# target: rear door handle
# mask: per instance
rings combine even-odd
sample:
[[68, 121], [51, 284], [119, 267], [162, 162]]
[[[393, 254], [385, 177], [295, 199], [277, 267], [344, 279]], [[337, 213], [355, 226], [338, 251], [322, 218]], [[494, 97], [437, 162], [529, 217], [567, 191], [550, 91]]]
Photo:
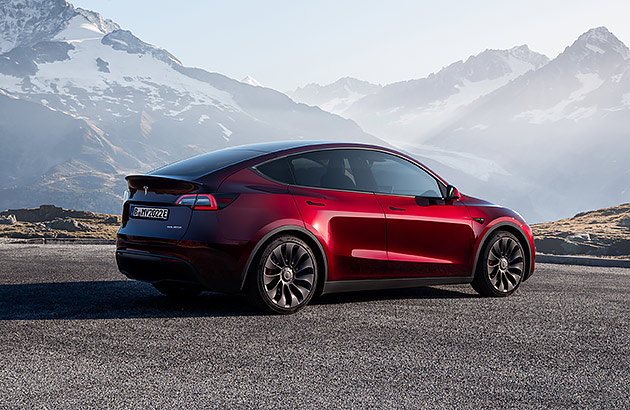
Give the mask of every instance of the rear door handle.
[[393, 207], [394, 206], [390, 206], [389, 209], [395, 211], [406, 211], [406, 209]]
[[325, 206], [325, 204], [323, 203], [311, 202], [313, 201], [308, 200], [305, 202], [309, 205], [316, 206]]

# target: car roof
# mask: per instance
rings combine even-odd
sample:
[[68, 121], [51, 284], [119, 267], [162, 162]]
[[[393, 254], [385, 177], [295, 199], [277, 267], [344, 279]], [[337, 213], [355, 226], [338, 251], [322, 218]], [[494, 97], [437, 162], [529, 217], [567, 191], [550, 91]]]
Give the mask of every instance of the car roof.
[[386, 147], [359, 143], [324, 141], [306, 141], [298, 140], [296, 141], [277, 141], [244, 145], [225, 148], [224, 150], [243, 150], [260, 152], [261, 155], [268, 154], [277, 153], [298, 148], [334, 147], [338, 148], [343, 147], [353, 147], [376, 148], [382, 149]]
[[[193, 175], [185, 175], [190, 180], [198, 180], [203, 177], [214, 175], [220, 180], [231, 173], [236, 169], [253, 166], [263, 161], [292, 154], [311, 150], [324, 149], [345, 148], [366, 149], [377, 150], [391, 153], [395, 155], [403, 157], [421, 166], [446, 185], [447, 183], [438, 175], [414, 158], [390, 147], [371, 144], [349, 142], [315, 141], [293, 140], [295, 141], [276, 141], [244, 145], [229, 147], [197, 156], [201, 157], [220, 153], [227, 154], [231, 152], [237, 156], [242, 155], [243, 157], [231, 164], [220, 167]], [[167, 166], [152, 171], [148, 174], [169, 177], [174, 177], [179, 178], [184, 175], [171, 175], [168, 171]], [[189, 160], [196, 158], [192, 156]]]

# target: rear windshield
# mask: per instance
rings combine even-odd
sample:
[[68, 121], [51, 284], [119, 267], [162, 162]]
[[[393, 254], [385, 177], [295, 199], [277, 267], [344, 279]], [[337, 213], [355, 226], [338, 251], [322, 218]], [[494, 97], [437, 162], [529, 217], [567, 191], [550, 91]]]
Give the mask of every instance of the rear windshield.
[[170, 164], [150, 172], [149, 175], [170, 176], [197, 178], [233, 164], [237, 163], [262, 155], [261, 151], [257, 151], [242, 149], [233, 149], [228, 148], [203, 154]]

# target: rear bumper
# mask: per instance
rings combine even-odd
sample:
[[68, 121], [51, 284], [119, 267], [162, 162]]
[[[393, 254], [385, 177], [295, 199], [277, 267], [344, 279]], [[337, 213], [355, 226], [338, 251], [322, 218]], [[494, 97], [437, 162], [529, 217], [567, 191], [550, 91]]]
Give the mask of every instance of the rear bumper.
[[132, 279], [153, 283], [164, 282], [176, 282], [199, 285], [208, 290], [222, 292], [240, 292], [243, 281], [243, 255], [246, 250], [246, 245], [231, 245], [211, 244], [188, 241], [174, 241], [170, 242], [162, 240], [152, 243], [145, 238], [131, 237], [119, 233], [117, 241], [116, 257], [118, 268], [124, 275]]
[[116, 256], [117, 264], [120, 272], [132, 279], [154, 283], [166, 281], [196, 284], [200, 283], [198, 277], [199, 275], [191, 264], [185, 260], [175, 257], [128, 250], [116, 250]]

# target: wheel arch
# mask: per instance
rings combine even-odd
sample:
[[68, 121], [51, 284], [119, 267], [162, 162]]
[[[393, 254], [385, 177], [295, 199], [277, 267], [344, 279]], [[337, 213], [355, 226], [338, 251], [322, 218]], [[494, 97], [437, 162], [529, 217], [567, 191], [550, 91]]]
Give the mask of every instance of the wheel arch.
[[251, 271], [252, 264], [262, 252], [264, 246], [279, 236], [289, 234], [294, 236], [304, 241], [310, 245], [316, 257], [316, 261], [321, 269], [323, 273], [318, 279], [315, 296], [319, 295], [323, 289], [324, 284], [328, 279], [328, 263], [325, 251], [320, 241], [314, 234], [303, 227], [296, 225], [285, 225], [274, 229], [263, 236], [254, 247], [251, 252], [243, 269], [243, 278], [240, 289], [243, 290], [246, 282]]
[[508, 221], [501, 221], [492, 226], [483, 234], [476, 251], [475, 257], [473, 265], [472, 276], [476, 275], [480, 255], [482, 250], [491, 234], [492, 234], [498, 231], [505, 231], [514, 235], [526, 251], [525, 264], [525, 276], [522, 281], [527, 280], [531, 276], [532, 250], [529, 242], [524, 232], [516, 223]]

